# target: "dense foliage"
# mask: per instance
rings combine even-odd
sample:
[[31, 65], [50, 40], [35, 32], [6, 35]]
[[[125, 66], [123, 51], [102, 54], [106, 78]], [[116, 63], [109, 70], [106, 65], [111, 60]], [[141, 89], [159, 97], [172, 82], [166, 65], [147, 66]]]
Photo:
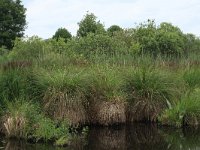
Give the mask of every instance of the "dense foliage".
[[92, 13], [87, 13], [82, 20], [78, 23], [79, 27], [78, 31], [77, 32], [77, 36], [82, 37], [86, 36], [90, 33], [96, 33], [96, 34], [105, 32], [105, 30], [103, 24], [96, 20], [98, 18]]
[[0, 47], [4, 46], [9, 49], [10, 49], [13, 47], [14, 41], [16, 37], [22, 37], [23, 35], [23, 31], [25, 30], [26, 24], [26, 17], [25, 13], [26, 9], [24, 7], [21, 3], [21, 0], [1, 0], [0, 3], [0, 42]]
[[111, 36], [116, 32], [124, 30], [123, 29], [117, 25], [113, 25], [111, 26], [107, 29], [107, 31]]
[[57, 40], [57, 42], [59, 38], [63, 38], [65, 41], [66, 43], [68, 39], [72, 38], [72, 35], [71, 34], [67, 29], [63, 28], [59, 28], [55, 33], [52, 38]]

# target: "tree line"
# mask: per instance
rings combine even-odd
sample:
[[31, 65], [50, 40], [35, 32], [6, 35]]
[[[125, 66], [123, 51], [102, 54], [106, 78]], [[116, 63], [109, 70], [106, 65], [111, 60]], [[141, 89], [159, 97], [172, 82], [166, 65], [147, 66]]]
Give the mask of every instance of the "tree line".
[[[96, 16], [92, 13], [87, 12], [83, 19], [78, 23], [79, 27], [76, 36], [72, 36], [72, 34], [65, 28], [59, 28], [55, 33], [52, 38], [58, 41], [61, 37], [66, 43], [71, 40], [75, 40], [80, 41], [80, 39], [87, 43], [89, 39], [91, 43], [102, 41], [99, 43], [105, 43], [102, 45], [100, 44], [100, 47], [110, 47], [114, 44], [111, 42], [116, 41], [113, 43], [120, 42], [124, 47], [124, 51], [128, 51], [133, 54], [150, 54], [154, 56], [158, 55], [177, 56], [184, 55], [188, 55], [188, 53], [198, 53], [200, 48], [200, 38], [192, 34], [186, 34], [182, 32], [180, 28], [171, 24], [167, 22], [163, 22], [157, 25], [154, 20], [148, 20], [145, 22], [139, 24], [133, 28], [124, 29], [117, 25], [113, 25], [106, 29], [104, 25], [98, 20]], [[0, 46], [10, 50], [13, 48], [15, 39], [18, 37], [23, 37], [26, 26], [26, 14], [25, 16], [26, 8], [21, 4], [21, 0], [1, 0], [0, 5]]]

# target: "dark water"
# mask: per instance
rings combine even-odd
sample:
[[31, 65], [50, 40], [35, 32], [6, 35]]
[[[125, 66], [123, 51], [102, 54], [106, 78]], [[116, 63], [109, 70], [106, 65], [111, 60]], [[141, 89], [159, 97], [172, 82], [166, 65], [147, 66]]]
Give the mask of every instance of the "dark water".
[[11, 150], [200, 150], [200, 129], [196, 128], [189, 128], [179, 129], [162, 127], [158, 127], [155, 125], [146, 125], [139, 124], [135, 125], [112, 127], [90, 127], [87, 137], [78, 137], [72, 141], [70, 146], [63, 148], [54, 147], [53, 144], [33, 144], [27, 143], [23, 141], [11, 140], [5, 140], [1, 135], [0, 142], [0, 149]]

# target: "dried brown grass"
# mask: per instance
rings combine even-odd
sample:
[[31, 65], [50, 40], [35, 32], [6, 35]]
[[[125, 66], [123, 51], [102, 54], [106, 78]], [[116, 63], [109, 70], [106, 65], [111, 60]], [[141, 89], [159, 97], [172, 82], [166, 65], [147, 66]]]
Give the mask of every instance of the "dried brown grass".
[[1, 67], [4, 71], [12, 69], [20, 69], [30, 67], [32, 66], [32, 62], [30, 61], [11, 61], [6, 63], [5, 63], [1, 65]]
[[163, 61], [158, 64], [158, 67], [162, 69], [164, 68], [172, 70], [176, 70], [175, 71], [179, 69], [183, 69], [187, 67], [200, 67], [200, 61], [196, 60], [189, 60], [191, 61], [184, 62], [180, 63], [182, 62], [170, 61]]
[[57, 120], [68, 120], [71, 126], [78, 126], [86, 123], [87, 119], [87, 117], [85, 109], [83, 103], [82, 103], [84, 98], [81, 94], [73, 95], [68, 94], [65, 92], [58, 91], [55, 89], [49, 89], [46, 93], [44, 97], [44, 109], [47, 114], [48, 115], [54, 119]]
[[92, 124], [109, 125], [125, 123], [126, 121], [126, 117], [125, 113], [126, 109], [126, 104], [125, 102], [121, 100], [99, 101], [96, 100], [93, 104], [91, 104], [89, 112], [90, 120], [90, 121]]
[[185, 116], [184, 119], [183, 123], [184, 125], [195, 126], [199, 126], [200, 122], [200, 120], [199, 116], [191, 115], [187, 115], [189, 116]]
[[75, 126], [83, 125], [88, 123], [93, 124], [105, 125], [109, 125], [125, 123], [126, 121], [126, 103], [118, 98], [119, 99], [115, 98], [116, 99], [108, 101], [97, 99], [96, 99], [89, 103], [84, 96], [84, 94], [78, 93], [71, 95], [64, 91], [57, 90], [54, 88], [50, 88], [46, 93], [43, 99], [44, 107], [46, 114], [56, 120], [61, 120], [66, 119], [69, 121], [70, 125]]
[[24, 117], [16, 115], [15, 117], [7, 116], [5, 117], [4, 122], [4, 130], [5, 134], [9, 137], [20, 137], [18, 138], [24, 137], [25, 133], [24, 131], [26, 124], [26, 119]]
[[158, 102], [152, 102], [147, 99], [144, 98], [144, 99], [138, 101], [133, 104], [129, 105], [128, 106], [126, 112], [126, 117], [128, 122], [156, 122], [157, 120], [158, 114], [160, 114], [165, 107], [166, 106], [164, 106]]

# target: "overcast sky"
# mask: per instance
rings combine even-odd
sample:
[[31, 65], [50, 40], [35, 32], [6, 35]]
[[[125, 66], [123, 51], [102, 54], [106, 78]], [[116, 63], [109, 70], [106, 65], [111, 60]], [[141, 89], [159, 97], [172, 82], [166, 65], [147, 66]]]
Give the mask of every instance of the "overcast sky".
[[181, 28], [182, 31], [186, 33], [193, 33], [200, 37], [200, 0], [22, 0], [23, 4], [27, 9], [27, 17], [28, 27], [25, 32], [26, 35], [29, 36], [37, 35], [43, 38], [50, 38], [55, 32], [58, 28], [62, 27], [67, 28], [74, 36], [78, 28], [77, 24], [83, 17], [87, 11], [94, 13], [98, 18], [105, 26], [107, 28], [114, 24], [121, 26], [123, 28], [127, 28], [134, 27], [136, 23], [144, 22], [148, 19], [154, 19], [158, 25], [161, 22], [169, 22]]

